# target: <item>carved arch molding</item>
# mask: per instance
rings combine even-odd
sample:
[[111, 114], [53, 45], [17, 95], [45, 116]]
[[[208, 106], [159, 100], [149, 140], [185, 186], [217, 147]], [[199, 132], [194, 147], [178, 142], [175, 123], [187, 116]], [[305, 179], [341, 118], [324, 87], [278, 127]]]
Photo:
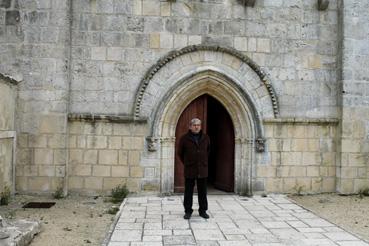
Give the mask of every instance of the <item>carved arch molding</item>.
[[160, 59], [147, 71], [145, 75], [141, 81], [135, 97], [135, 101], [133, 106], [132, 113], [134, 120], [139, 120], [141, 117], [141, 108], [146, 91], [151, 81], [156, 74], [159, 73], [162, 68], [175, 59], [184, 55], [196, 52], [203, 51], [210, 51], [228, 54], [240, 60], [251, 68], [259, 78], [262, 83], [268, 92], [273, 110], [273, 114], [276, 119], [279, 115], [279, 109], [278, 100], [274, 89], [269, 79], [264, 71], [253, 61], [249, 57], [238, 51], [234, 49], [229, 47], [225, 47], [209, 45], [192, 45], [181, 49], [172, 51]]
[[[256, 152], [264, 152], [265, 148], [265, 139], [263, 138], [262, 121], [263, 117], [272, 117], [277, 118], [279, 114], [278, 100], [274, 89], [265, 72], [253, 61], [248, 57], [240, 52], [232, 48], [207, 45], [194, 45], [170, 52], [162, 58], [149, 69], [141, 81], [135, 97], [135, 102], [132, 109], [133, 121], [147, 120], [150, 126], [150, 133], [147, 138], [147, 146], [149, 151], [156, 151], [160, 142], [163, 138], [174, 137], [170, 135], [165, 136], [157, 131], [161, 126], [164, 109], [168, 104], [172, 96], [180, 96], [178, 90], [190, 82], [189, 88], [196, 85], [201, 86], [201, 80], [193, 79], [199, 76], [204, 76], [209, 78], [215, 83], [221, 81], [218, 85], [224, 90], [234, 91], [227, 96], [232, 100], [236, 100], [236, 94], [240, 95], [243, 99], [252, 120], [255, 132], [253, 139]], [[242, 110], [242, 104], [239, 104], [237, 110]], [[237, 103], [234, 101], [227, 104], [230, 105]], [[227, 108], [227, 110], [231, 110], [234, 105]], [[208, 83], [208, 89], [211, 90], [211, 85]], [[186, 95], [189, 98], [193, 95]], [[180, 114], [179, 110], [176, 114]]]

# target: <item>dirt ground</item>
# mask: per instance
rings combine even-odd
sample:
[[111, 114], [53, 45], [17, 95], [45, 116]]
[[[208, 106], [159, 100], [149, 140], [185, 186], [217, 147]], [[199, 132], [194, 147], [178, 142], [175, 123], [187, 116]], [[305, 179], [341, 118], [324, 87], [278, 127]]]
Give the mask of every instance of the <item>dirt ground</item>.
[[360, 198], [359, 196], [342, 196], [335, 194], [323, 194], [321, 195], [291, 196], [288, 196], [298, 204], [310, 210], [316, 214], [339, 226], [344, 229], [357, 235], [369, 241], [369, 197]]
[[[0, 215], [8, 219], [35, 219], [41, 222], [42, 226], [42, 231], [32, 240], [31, 246], [47, 246], [52, 245], [56, 246], [95, 245], [101, 245], [102, 242], [115, 216], [107, 213], [113, 204], [109, 202], [104, 202], [104, 197], [91, 197], [69, 196], [65, 198], [57, 200], [50, 197], [40, 196], [34, 196], [16, 195], [8, 206], [0, 206]], [[57, 202], [54, 206], [48, 209], [37, 209], [29, 208], [25, 209], [21, 207], [28, 202]]]

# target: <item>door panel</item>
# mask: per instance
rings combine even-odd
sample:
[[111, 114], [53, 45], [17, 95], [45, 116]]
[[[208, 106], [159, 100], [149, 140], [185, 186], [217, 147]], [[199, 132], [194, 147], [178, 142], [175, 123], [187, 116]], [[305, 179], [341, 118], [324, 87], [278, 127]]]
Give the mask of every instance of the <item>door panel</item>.
[[188, 132], [189, 128], [189, 123], [191, 119], [195, 118], [199, 118], [202, 122], [202, 128], [203, 132], [207, 133], [207, 95], [202, 95], [190, 103], [182, 113], [178, 121], [176, 129], [175, 155], [175, 169], [174, 188], [174, 192], [184, 192], [184, 172], [183, 165], [178, 157], [178, 146], [179, 140], [181, 136]]

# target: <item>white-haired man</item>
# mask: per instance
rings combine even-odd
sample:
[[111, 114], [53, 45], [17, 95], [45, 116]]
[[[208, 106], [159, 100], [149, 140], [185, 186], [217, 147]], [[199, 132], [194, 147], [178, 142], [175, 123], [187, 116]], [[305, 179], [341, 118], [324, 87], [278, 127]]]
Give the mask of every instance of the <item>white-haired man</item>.
[[185, 188], [184, 199], [184, 204], [185, 212], [184, 219], [190, 219], [193, 211], [192, 207], [193, 201], [193, 192], [196, 181], [197, 184], [198, 197], [199, 207], [199, 215], [204, 218], [209, 218], [209, 216], [206, 212], [208, 208], [207, 197], [207, 188], [208, 166], [208, 158], [210, 150], [210, 139], [201, 129], [201, 120], [197, 118], [190, 120], [189, 131], [180, 138], [178, 150], [178, 154], [180, 159], [184, 165]]

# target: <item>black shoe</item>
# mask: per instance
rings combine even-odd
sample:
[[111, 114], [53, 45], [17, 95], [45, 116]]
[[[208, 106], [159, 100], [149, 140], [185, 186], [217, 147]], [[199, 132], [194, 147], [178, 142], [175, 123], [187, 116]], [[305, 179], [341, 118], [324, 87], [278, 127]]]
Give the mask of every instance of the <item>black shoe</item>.
[[205, 212], [200, 212], [199, 215], [203, 218], [208, 219], [209, 217], [209, 215]]
[[184, 213], [186, 214], [182, 217], [187, 220], [190, 219], [191, 215], [191, 213]]

